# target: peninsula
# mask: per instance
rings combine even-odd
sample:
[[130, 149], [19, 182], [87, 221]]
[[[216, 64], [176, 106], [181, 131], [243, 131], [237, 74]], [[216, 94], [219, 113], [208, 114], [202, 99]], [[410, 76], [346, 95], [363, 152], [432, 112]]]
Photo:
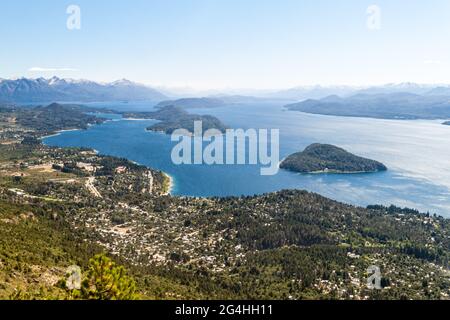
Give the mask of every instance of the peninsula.
[[216, 129], [225, 134], [227, 127], [216, 117], [208, 115], [203, 115], [191, 114], [179, 107], [171, 105], [169, 105], [152, 112], [123, 113], [124, 118], [152, 119], [161, 121], [147, 128], [148, 131], [163, 132], [167, 134], [171, 134], [178, 129], [185, 129], [192, 133], [194, 132], [194, 125], [195, 121], [201, 121], [202, 123], [203, 133], [208, 130], [212, 129]]

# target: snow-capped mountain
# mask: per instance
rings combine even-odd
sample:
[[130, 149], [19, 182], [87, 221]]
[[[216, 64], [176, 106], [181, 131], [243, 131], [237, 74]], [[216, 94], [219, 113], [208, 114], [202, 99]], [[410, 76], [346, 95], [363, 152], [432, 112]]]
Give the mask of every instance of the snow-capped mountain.
[[289, 89], [270, 94], [269, 96], [296, 100], [315, 99], [322, 99], [333, 94], [340, 97], [348, 97], [359, 94], [366, 95], [394, 94], [399, 93], [410, 93], [420, 95], [450, 95], [450, 87], [445, 85], [427, 84], [421, 84], [410, 82], [405, 82], [401, 83], [393, 83], [382, 85], [364, 87], [342, 86], [302, 86]]
[[424, 94], [436, 87], [436, 85], [426, 84], [420, 84], [409, 82], [405, 82], [401, 83], [392, 83], [380, 86], [375, 86], [363, 89], [357, 92], [363, 94], [386, 94], [408, 92], [406, 93], [420, 94], [418, 95]]
[[62, 79], [57, 77], [48, 79], [40, 78], [34, 79], [20, 78], [22, 79], [8, 80], [0, 79], [0, 102], [13, 103], [27, 103], [56, 101], [60, 102], [77, 101], [85, 102], [96, 101], [138, 100], [164, 101], [168, 98], [158, 91], [149, 87], [129, 81], [124, 79], [110, 83], [99, 83], [87, 80]]

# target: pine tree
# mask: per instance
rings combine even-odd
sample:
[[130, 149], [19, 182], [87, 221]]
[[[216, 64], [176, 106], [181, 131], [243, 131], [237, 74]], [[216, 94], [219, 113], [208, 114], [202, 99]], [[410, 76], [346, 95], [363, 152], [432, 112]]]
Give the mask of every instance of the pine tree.
[[104, 255], [97, 255], [89, 261], [89, 266], [83, 281], [82, 281], [80, 290], [74, 290], [70, 292], [71, 298], [75, 299], [90, 300], [133, 300], [137, 299], [135, 282], [132, 278], [128, 276], [124, 266], [119, 266], [109, 258]]

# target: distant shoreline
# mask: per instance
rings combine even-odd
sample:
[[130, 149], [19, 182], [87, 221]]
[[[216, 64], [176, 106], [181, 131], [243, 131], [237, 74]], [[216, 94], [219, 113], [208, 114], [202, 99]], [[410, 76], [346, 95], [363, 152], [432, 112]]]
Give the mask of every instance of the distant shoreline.
[[63, 129], [65, 130], [60, 130], [56, 131], [56, 133], [40, 137], [38, 138], [41, 140], [42, 140], [53, 137], [59, 136], [63, 133], [65, 132], [80, 131], [84, 129]]
[[147, 118], [123, 118], [119, 120], [123, 121], [154, 121], [157, 119]]
[[[173, 191], [175, 187], [175, 179], [169, 174], [165, 172], [160, 170], [168, 182], [167, 191], [163, 193], [165, 194], [163, 195], [172, 195]], [[48, 138], [59, 136], [63, 133], [68, 132], [77, 131], [81, 131], [85, 129], [63, 129], [65, 130], [60, 130], [56, 131], [56, 133], [40, 137], [38, 138], [42, 141]], [[146, 167], [147, 169], [152, 170], [159, 170], [145, 165], [143, 165], [135, 161], [128, 159], [126, 159], [130, 162], [137, 165]], [[96, 154], [100, 154], [99, 150], [93, 149], [92, 149]], [[59, 147], [57, 148], [66, 149], [63, 147]]]

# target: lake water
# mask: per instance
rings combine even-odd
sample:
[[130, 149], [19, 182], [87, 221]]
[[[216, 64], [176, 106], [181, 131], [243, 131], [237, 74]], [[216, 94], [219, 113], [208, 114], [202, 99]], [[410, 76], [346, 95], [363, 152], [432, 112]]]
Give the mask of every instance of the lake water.
[[[45, 144], [63, 147], [89, 147], [97, 150], [102, 154], [124, 157], [144, 165], [165, 171], [175, 179], [174, 195], [201, 196], [253, 195], [285, 189], [306, 189], [343, 202], [359, 205], [379, 204], [405, 206], [450, 217], [450, 126], [441, 125], [441, 121], [404, 121], [324, 116], [285, 111], [280, 104], [268, 103], [237, 105], [213, 109], [189, 110], [191, 112], [215, 115], [231, 128], [280, 129], [280, 158], [302, 150], [310, 144], [315, 142], [334, 144], [356, 154], [383, 162], [390, 170], [386, 172], [369, 174], [345, 174], [341, 175], [327, 174], [299, 174], [283, 171], [274, 176], [260, 176], [260, 166], [248, 165], [174, 165], [171, 160], [171, 152], [176, 143], [170, 140], [170, 136], [159, 133], [148, 132], [144, 129], [156, 121], [150, 120], [141, 121], [116, 119], [100, 125], [95, 125], [84, 131], [65, 132], [44, 140]], [[113, 104], [95, 104], [100, 107], [112, 107]], [[134, 108], [131, 101], [125, 108]], [[137, 104], [140, 110], [144, 108], [142, 104]]]

